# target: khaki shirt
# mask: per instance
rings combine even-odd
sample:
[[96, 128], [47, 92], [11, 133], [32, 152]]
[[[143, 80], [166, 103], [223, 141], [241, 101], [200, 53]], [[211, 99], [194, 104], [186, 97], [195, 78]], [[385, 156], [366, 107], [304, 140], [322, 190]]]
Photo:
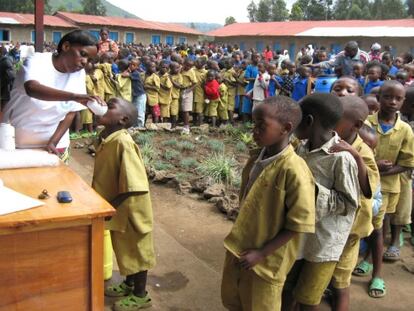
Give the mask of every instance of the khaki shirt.
[[[242, 183], [240, 192], [241, 200], [240, 212], [231, 231], [224, 241], [225, 248], [235, 256], [239, 258], [242, 252], [249, 249], [260, 249], [268, 242], [276, 237], [281, 230], [285, 229], [297, 232], [314, 232], [315, 216], [315, 185], [311, 173], [303, 160], [295, 154], [293, 149], [290, 145], [280, 157], [266, 166], [252, 185], [244, 199], [243, 197], [250, 173], [260, 151], [256, 152], [248, 161], [242, 173]], [[301, 235], [299, 234], [264, 259], [253, 268], [254, 272], [261, 278], [274, 284], [283, 284], [287, 275], [296, 259]]]
[[369, 185], [372, 196], [368, 198], [363, 195], [361, 191], [360, 196], [360, 206], [356, 213], [354, 222], [353, 226], [351, 230], [351, 234], [356, 235], [360, 238], [363, 238], [368, 236], [372, 233], [373, 229], [372, 221], [373, 213], [373, 198], [376, 191], [378, 187], [380, 182], [380, 178], [378, 168], [376, 164], [374, 155], [372, 150], [363, 141], [358, 134], [356, 139], [352, 145], [357, 151], [362, 158], [367, 170], [368, 175]]
[[234, 76], [236, 73], [235, 69], [233, 68], [228, 69], [230, 70], [225, 70], [223, 76], [224, 82], [225, 82], [228, 89], [229, 96], [235, 96], [237, 91], [237, 85], [232, 85], [229, 83], [236, 84], [237, 80]]
[[[158, 75], [154, 73], [153, 74], [145, 76], [144, 84], [144, 88], [147, 95], [147, 104], [151, 106], [153, 106], [159, 103], [159, 101], [160, 79]], [[155, 87], [156, 89], [157, 90], [151, 89], [153, 88], [149, 89], [148, 87]]]
[[181, 73], [183, 80], [182, 84], [184, 88], [188, 88], [197, 83], [198, 82], [193, 68], [190, 69], [186, 71], [182, 71]]
[[[414, 168], [414, 135], [410, 126], [401, 120], [398, 114], [394, 127], [385, 133], [384, 134], [378, 119], [378, 112], [373, 115], [368, 116], [368, 120], [376, 131], [379, 139], [377, 146], [375, 149], [375, 160], [389, 160], [395, 165], [399, 165], [405, 167]], [[393, 174], [395, 175], [381, 176], [381, 191], [391, 193], [400, 193], [400, 181], [399, 174]]]
[[86, 75], [85, 81], [86, 85], [86, 91], [88, 95], [92, 95], [94, 96], [98, 95], [96, 91], [95, 85], [90, 75]]
[[111, 79], [112, 75], [112, 65], [109, 63], [103, 63], [97, 65], [97, 69], [98, 69], [102, 70], [103, 76], [103, 82], [104, 90], [105, 94], [116, 94], [116, 90], [114, 85]]
[[245, 93], [246, 80], [245, 79], [245, 70], [244, 70], [240, 72], [237, 79], [238, 84], [237, 91], [237, 95], [244, 95]]
[[[181, 74], [179, 73], [170, 76], [171, 80], [177, 84], [182, 85], [183, 83], [183, 78]], [[172, 99], [178, 99], [180, 96], [180, 88], [176, 88], [173, 84], [172, 91]]]
[[227, 106], [229, 93], [228, 95], [228, 89], [225, 83], [221, 83], [219, 87], [220, 99], [221, 102], [226, 108]]
[[204, 84], [206, 80], [207, 70], [203, 68], [204, 69], [194, 69], [194, 71], [197, 81], [197, 83], [194, 89], [194, 102], [197, 103], [204, 103], [205, 98], [204, 95], [204, 91], [203, 84]]
[[115, 231], [125, 232], [129, 221], [137, 231], [144, 234], [152, 231], [153, 221], [153, 217], [149, 189], [149, 185], [143, 161], [138, 147], [126, 130], [120, 130], [113, 133], [106, 138], [102, 139], [96, 150], [95, 162], [92, 186], [104, 199], [110, 202], [121, 194], [130, 193], [130, 199], [125, 200], [120, 206], [116, 207], [117, 212], [108, 223], [107, 229]]
[[124, 100], [131, 101], [132, 99], [132, 90], [131, 81], [130, 77], [122, 77], [121, 73], [116, 75], [117, 86], [118, 96], [122, 97]]
[[172, 88], [173, 86], [168, 74], [168, 73], [163, 74], [165, 75], [160, 76], [160, 84], [159, 99], [159, 103], [162, 104], [166, 105], [170, 104], [171, 100], [172, 92]]
[[318, 190], [316, 202], [316, 227], [315, 234], [305, 234], [303, 255], [306, 260], [314, 262], [338, 261], [351, 230], [354, 220], [355, 214], [359, 204], [359, 200], [358, 196], [359, 192], [358, 171], [357, 165], [355, 160], [350, 153], [346, 152], [330, 153], [329, 149], [340, 140], [336, 134], [331, 139], [318, 149], [310, 151], [307, 143], [299, 145], [296, 152], [303, 158], [309, 167], [315, 179]]

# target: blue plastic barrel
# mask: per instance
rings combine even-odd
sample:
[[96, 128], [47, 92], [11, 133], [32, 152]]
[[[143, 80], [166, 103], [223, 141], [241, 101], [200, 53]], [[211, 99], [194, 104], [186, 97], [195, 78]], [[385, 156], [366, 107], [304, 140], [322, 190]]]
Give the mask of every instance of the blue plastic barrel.
[[333, 83], [337, 80], [337, 77], [334, 75], [321, 75], [316, 78], [314, 92], [317, 93], [330, 93], [331, 87]]

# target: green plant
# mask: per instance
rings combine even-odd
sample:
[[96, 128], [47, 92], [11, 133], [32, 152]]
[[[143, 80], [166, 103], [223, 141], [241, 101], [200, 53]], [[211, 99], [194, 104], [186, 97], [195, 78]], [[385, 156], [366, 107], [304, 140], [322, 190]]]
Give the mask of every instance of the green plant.
[[158, 153], [157, 152], [151, 144], [144, 144], [144, 145], [140, 147], [141, 154], [145, 165], [150, 167], [154, 165], [154, 162], [157, 157], [158, 157]]
[[240, 139], [244, 144], [248, 145], [252, 143], [253, 143], [253, 137], [251, 133], [242, 133], [239, 138], [240, 138]]
[[233, 184], [235, 176], [235, 168], [237, 163], [234, 157], [229, 157], [223, 154], [213, 154], [211, 157], [207, 158], [203, 161], [199, 167], [200, 172], [203, 176], [211, 178], [217, 183], [223, 182], [227, 184]]
[[174, 164], [173, 166], [172, 164], [160, 161], [158, 161], [153, 164], [155, 165], [153, 165], [156, 170], [161, 171], [165, 171], [170, 170], [174, 168]]
[[192, 142], [185, 140], [183, 141], [178, 142], [177, 146], [180, 150], [187, 151], [185, 150], [190, 151], [191, 151], [195, 150], [195, 146]]
[[180, 166], [187, 169], [192, 168], [194, 168], [198, 166], [198, 161], [193, 158], [185, 158], [180, 161]]
[[177, 146], [178, 142], [176, 139], [170, 139], [165, 141], [164, 142], [163, 140], [162, 145], [166, 146], [170, 146], [172, 147]]
[[236, 151], [240, 152], [244, 152], [248, 149], [245, 143], [241, 141], [237, 142], [237, 143], [235, 147]]
[[188, 174], [183, 172], [180, 172], [176, 174], [176, 177], [175, 177], [178, 182], [183, 182], [188, 180], [189, 179], [189, 175]]
[[178, 151], [174, 150], [171, 150], [169, 149], [165, 151], [163, 155], [164, 159], [168, 160], [169, 161], [173, 159], [175, 159], [179, 157], [180, 153]]
[[237, 138], [243, 133], [242, 129], [239, 127], [234, 126], [228, 123], [224, 129], [225, 134], [226, 134], [232, 137]]
[[151, 144], [153, 139], [154, 133], [150, 132], [139, 132], [139, 133], [135, 135], [135, 139], [136, 143], [140, 146], [144, 146], [146, 144]]
[[224, 147], [225, 149], [224, 143], [218, 140], [210, 140], [206, 142], [207, 146], [213, 151], [217, 153], [220, 152], [224, 152]]

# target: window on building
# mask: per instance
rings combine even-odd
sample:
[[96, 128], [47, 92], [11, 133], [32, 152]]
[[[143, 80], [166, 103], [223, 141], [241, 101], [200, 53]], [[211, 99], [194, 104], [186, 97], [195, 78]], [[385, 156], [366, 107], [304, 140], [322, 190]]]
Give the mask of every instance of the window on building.
[[89, 30], [89, 33], [93, 36], [98, 40], [100, 39], [100, 31], [98, 30]]
[[281, 48], [281, 44], [279, 42], [275, 42], [277, 43], [274, 43], [273, 48], [274, 51], [278, 51], [279, 50], [280, 52]]
[[339, 44], [334, 43], [336, 44], [331, 44], [331, 49], [334, 54], [338, 54], [342, 49], [341, 45]]
[[161, 43], [161, 39], [160, 35], [152, 35], [152, 41], [151, 39], [152, 44], [159, 44]]
[[295, 55], [296, 50], [295, 43], [291, 43], [290, 42], [288, 51], [289, 53], [290, 59], [295, 59], [295, 57], [296, 53]]
[[10, 41], [10, 31], [5, 29], [0, 29], [0, 41]]
[[36, 34], [34, 30], [32, 30], [31, 33], [31, 42], [35, 42]]
[[181, 44], [185, 44], [187, 42], [187, 38], [185, 37], [180, 37], [179, 40], [180, 45]]
[[110, 31], [108, 35], [109, 39], [114, 41], [118, 41], [119, 34], [117, 33], [119, 32], [114, 32]]
[[244, 51], [245, 49], [245, 43], [244, 42], [240, 42], [239, 47], [241, 51]]
[[134, 43], [134, 33], [127, 32], [126, 35], [126, 40], [125, 40], [127, 44]]
[[53, 43], [58, 44], [62, 36], [62, 33], [60, 32], [52, 32], [52, 37]]
[[256, 43], [256, 49], [259, 53], [263, 52], [264, 48], [264, 43], [261, 41], [257, 42]]
[[172, 36], [166, 36], [166, 44], [172, 46], [174, 45], [174, 37]]

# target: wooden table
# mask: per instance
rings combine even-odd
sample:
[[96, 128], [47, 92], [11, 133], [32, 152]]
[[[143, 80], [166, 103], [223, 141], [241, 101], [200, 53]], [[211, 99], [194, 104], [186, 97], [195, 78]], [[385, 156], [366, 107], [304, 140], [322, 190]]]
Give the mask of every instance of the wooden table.
[[[44, 201], [46, 205], [28, 210], [0, 216], [0, 311], [45, 311], [49, 310], [58, 311], [104, 310], [103, 277], [103, 243], [104, 217], [112, 215], [116, 211], [67, 166], [61, 165], [57, 167], [0, 170], [0, 177], [6, 186], [19, 192], [35, 198], [46, 188], [52, 197]], [[74, 202], [67, 204], [58, 203], [56, 197], [57, 191], [70, 190]]]

